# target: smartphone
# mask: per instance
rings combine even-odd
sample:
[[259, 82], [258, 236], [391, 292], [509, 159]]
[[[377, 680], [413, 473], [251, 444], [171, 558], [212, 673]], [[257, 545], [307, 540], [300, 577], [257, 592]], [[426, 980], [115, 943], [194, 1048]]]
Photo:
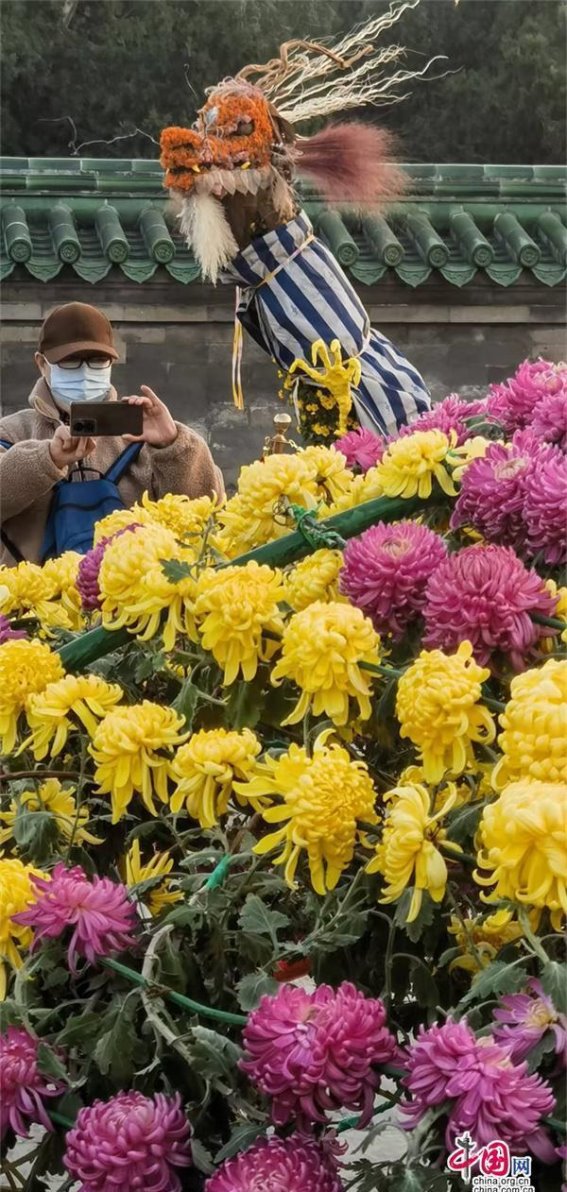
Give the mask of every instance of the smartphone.
[[141, 435], [143, 428], [143, 407], [122, 401], [109, 401], [96, 402], [72, 402], [70, 409], [70, 432], [73, 437], [88, 437], [121, 436], [126, 434]]

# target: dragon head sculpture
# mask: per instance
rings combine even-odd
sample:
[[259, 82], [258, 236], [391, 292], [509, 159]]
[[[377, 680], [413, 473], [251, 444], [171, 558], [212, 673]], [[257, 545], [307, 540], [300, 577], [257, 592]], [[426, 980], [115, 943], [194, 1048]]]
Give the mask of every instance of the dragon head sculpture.
[[161, 134], [161, 163], [165, 170], [165, 185], [180, 204], [180, 228], [199, 261], [204, 276], [216, 281], [219, 273], [252, 239], [291, 219], [298, 209], [293, 183], [297, 173], [306, 177], [329, 204], [375, 206], [403, 192], [406, 178], [392, 161], [392, 137], [374, 125], [352, 122], [333, 125], [309, 137], [301, 136], [295, 127], [306, 121], [369, 104], [386, 104], [404, 99], [398, 88], [427, 71], [430, 61], [418, 73], [397, 67], [390, 73], [384, 68], [398, 63], [405, 50], [399, 46], [375, 47], [375, 40], [420, 0], [393, 0], [388, 12], [349, 33], [335, 47], [298, 39], [282, 44], [278, 57], [263, 65], [252, 64], [211, 89], [191, 128], [168, 127]]

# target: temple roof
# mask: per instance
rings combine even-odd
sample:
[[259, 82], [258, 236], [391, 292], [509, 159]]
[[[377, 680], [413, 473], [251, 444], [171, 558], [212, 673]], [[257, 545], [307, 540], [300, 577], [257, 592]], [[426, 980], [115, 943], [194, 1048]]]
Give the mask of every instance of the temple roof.
[[[412, 182], [410, 195], [384, 216], [339, 213], [324, 206], [311, 189], [301, 187], [303, 203], [317, 230], [354, 281], [369, 286], [392, 274], [414, 288], [439, 273], [452, 285], [463, 287], [481, 272], [499, 286], [510, 287], [525, 273], [546, 287], [560, 285], [567, 275], [566, 174], [561, 166], [406, 164]], [[67, 266], [92, 285], [102, 280], [116, 267], [129, 279], [142, 284], [163, 268], [176, 281], [186, 284], [199, 279], [199, 267], [179, 236], [162, 184], [163, 173], [159, 162], [145, 159], [29, 158], [0, 158], [2, 233], [0, 248], [0, 277], [6, 279], [18, 265], [39, 280], [48, 282]]]

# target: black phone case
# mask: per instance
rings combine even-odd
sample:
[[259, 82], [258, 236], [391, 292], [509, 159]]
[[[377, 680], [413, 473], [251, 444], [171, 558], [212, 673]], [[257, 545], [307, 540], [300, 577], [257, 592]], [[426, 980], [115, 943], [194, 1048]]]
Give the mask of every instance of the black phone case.
[[143, 429], [143, 407], [119, 401], [112, 402], [77, 402], [72, 404], [70, 410], [70, 432], [75, 437], [113, 437], [127, 434], [140, 435]]

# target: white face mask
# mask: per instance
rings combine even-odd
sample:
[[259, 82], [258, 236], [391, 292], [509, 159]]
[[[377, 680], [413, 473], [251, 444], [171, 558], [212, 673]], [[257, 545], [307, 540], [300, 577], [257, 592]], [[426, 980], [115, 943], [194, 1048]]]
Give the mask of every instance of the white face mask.
[[76, 401], [99, 401], [105, 399], [108, 394], [111, 384], [111, 364], [104, 368], [94, 368], [84, 361], [79, 368], [70, 370], [62, 368], [56, 364], [50, 365], [50, 373], [49, 386], [55, 399], [64, 404], [69, 405]]

